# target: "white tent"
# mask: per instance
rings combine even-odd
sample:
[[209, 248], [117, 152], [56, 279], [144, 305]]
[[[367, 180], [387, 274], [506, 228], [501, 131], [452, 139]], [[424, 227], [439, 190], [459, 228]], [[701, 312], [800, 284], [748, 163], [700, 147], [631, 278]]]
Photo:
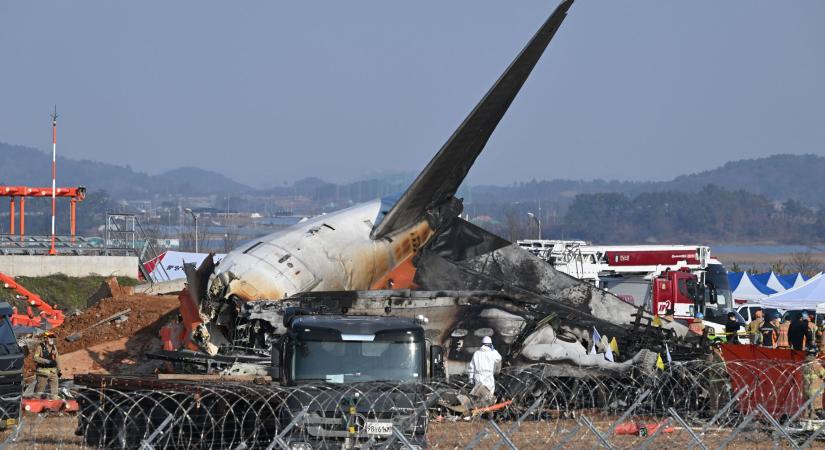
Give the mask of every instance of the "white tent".
[[779, 308], [786, 310], [799, 310], [803, 309], [812, 310], [816, 309], [817, 305], [825, 302], [825, 276], [819, 274], [801, 285], [773, 295], [761, 301], [762, 307]]
[[732, 294], [734, 300], [740, 302], [757, 302], [762, 300], [777, 292], [762, 283], [755, 279], [749, 274], [747, 272], [743, 272]]
[[790, 285], [789, 289], [800, 286], [806, 282], [806, 280], [801, 273], [798, 272], [794, 274], [782, 275], [782, 278], [787, 282], [785, 283]]
[[765, 283], [766, 286], [778, 292], [782, 292], [788, 289], [777, 276], [775, 272], [770, 272], [770, 276]]

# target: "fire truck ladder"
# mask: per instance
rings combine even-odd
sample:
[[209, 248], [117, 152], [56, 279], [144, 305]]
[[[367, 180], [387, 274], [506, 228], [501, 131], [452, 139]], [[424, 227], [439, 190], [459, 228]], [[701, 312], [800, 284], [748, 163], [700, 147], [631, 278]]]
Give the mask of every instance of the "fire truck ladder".
[[581, 278], [584, 274], [584, 258], [579, 244], [575, 244], [564, 248], [560, 259], [566, 262], [569, 266], [572, 261], [573, 267], [575, 271], [575, 278]]

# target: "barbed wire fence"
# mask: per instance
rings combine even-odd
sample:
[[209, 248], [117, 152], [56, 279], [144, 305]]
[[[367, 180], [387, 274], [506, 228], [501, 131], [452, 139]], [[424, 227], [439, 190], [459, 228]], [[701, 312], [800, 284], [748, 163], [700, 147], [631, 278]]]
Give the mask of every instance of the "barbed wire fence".
[[670, 364], [666, 370], [633, 374], [622, 378], [599, 373], [575, 377], [560, 377], [557, 366], [542, 364], [507, 369], [497, 378], [496, 401], [479, 402], [466, 378], [421, 384], [363, 383], [349, 385], [313, 384], [289, 387], [265, 384], [170, 382], [160, 389], [75, 386], [68, 392], [79, 405], [79, 412], [21, 413], [18, 424], [5, 430], [0, 438], [1, 448], [226, 449], [421, 448], [547, 449], [552, 448], [660, 448], [664, 446], [705, 449], [774, 446], [800, 448], [825, 447], [825, 423], [815, 411], [822, 406], [821, 368], [817, 363], [809, 364], [762, 361], [716, 363], [696, 362]]

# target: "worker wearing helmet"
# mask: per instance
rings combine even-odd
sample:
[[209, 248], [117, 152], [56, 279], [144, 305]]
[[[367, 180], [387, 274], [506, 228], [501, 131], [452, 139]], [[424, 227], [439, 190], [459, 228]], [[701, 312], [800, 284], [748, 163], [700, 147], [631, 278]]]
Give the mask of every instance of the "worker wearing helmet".
[[729, 311], [727, 317], [727, 321], [725, 324], [725, 332], [727, 343], [736, 344], [740, 344], [739, 337], [739, 331], [741, 326], [737, 319], [735, 311]]
[[58, 352], [55, 341], [55, 333], [48, 331], [43, 334], [43, 337], [34, 350], [34, 360], [36, 364], [36, 392], [41, 398], [45, 391], [48, 383], [50, 386], [50, 398], [53, 400], [59, 400], [58, 387], [59, 372], [58, 363]]
[[495, 399], [494, 395], [495, 391], [495, 375], [500, 371], [502, 360], [501, 356], [493, 347], [492, 338], [485, 335], [482, 339], [482, 346], [476, 351], [475, 351], [468, 367], [468, 374], [470, 381], [475, 385], [469, 395], [472, 397], [487, 404], [492, 404]]
[[760, 328], [761, 342], [761, 346], [768, 348], [777, 348], [779, 342], [780, 330], [780, 313], [773, 313], [768, 319], [768, 321], [763, 322]]
[[694, 317], [693, 321], [689, 325], [689, 331], [696, 334], [703, 335], [705, 327], [703, 323], [703, 319], [704, 315], [700, 312], [697, 312]]

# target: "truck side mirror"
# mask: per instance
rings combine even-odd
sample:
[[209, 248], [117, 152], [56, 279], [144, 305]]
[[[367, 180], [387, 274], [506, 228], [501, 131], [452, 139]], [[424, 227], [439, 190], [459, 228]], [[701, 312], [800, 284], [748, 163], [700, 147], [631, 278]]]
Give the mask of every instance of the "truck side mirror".
[[446, 374], [444, 356], [444, 350], [443, 346], [433, 345], [430, 348], [429, 362], [430, 376], [431, 379], [442, 379], [446, 378]]

